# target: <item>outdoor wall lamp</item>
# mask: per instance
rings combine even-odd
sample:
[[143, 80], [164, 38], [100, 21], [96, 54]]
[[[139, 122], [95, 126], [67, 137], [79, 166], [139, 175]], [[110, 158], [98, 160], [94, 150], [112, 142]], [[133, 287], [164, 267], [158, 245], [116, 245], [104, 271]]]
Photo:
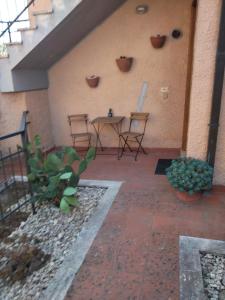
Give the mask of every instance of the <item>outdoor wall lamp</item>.
[[137, 6], [136, 7], [136, 13], [139, 14], [143, 14], [147, 13], [148, 9], [149, 8], [147, 4], [142, 4]]

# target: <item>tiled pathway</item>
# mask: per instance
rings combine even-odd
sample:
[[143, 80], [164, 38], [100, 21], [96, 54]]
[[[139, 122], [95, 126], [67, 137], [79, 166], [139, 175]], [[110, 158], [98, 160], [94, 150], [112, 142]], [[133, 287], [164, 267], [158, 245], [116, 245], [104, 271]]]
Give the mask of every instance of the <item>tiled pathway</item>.
[[180, 202], [175, 196], [167, 181], [165, 176], [155, 176], [154, 172], [158, 158], [176, 158], [177, 152], [172, 152], [152, 153], [146, 156], [142, 155], [136, 163], [131, 157], [126, 157], [118, 162], [115, 157], [105, 156], [98, 156], [85, 174], [85, 178], [92, 179], [99, 179], [124, 181], [120, 191], [81, 268], [68, 294], [67, 300], [170, 300], [179, 299], [179, 235], [187, 235], [199, 237], [225, 240], [225, 193], [220, 191], [207, 196], [199, 202], [190, 204]]

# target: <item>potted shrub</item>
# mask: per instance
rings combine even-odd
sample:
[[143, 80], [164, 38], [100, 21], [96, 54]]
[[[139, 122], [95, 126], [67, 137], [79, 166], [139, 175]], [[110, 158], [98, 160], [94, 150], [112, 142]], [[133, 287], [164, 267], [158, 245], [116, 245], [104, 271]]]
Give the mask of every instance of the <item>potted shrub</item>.
[[124, 72], [128, 72], [131, 68], [133, 60], [133, 58], [132, 57], [120, 56], [120, 58], [116, 59], [116, 61], [117, 65], [120, 70], [120, 71]]
[[167, 37], [164, 35], [159, 35], [155, 36], [151, 36], [150, 39], [151, 42], [153, 47], [157, 49], [162, 48], [164, 45]]
[[166, 173], [168, 180], [172, 186], [176, 189], [176, 194], [179, 199], [185, 201], [192, 201], [200, 199], [203, 191], [210, 190], [212, 187], [213, 168], [209, 166], [207, 162], [191, 158], [178, 158], [180, 159], [173, 160], [171, 166], [167, 168]]
[[100, 77], [95, 75], [90, 75], [92, 76], [87, 76], [86, 79], [86, 81], [89, 86], [89, 87], [93, 88], [97, 87], [99, 83]]

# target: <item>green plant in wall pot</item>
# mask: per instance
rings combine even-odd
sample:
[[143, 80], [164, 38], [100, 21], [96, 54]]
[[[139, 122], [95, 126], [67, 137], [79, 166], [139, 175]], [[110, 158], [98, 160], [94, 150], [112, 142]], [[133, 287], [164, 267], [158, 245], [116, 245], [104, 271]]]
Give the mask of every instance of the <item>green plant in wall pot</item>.
[[196, 200], [201, 198], [202, 192], [210, 190], [212, 187], [213, 169], [207, 162], [200, 160], [192, 158], [179, 158], [174, 160], [173, 159], [171, 166], [167, 168], [166, 173], [168, 180], [172, 186], [176, 189], [176, 193], [179, 199], [186, 201], [191, 201]]
[[[71, 208], [80, 204], [79, 203], [76, 195], [77, 193], [77, 186], [79, 182], [80, 176], [86, 169], [95, 156], [95, 148], [90, 148], [84, 158], [81, 158], [77, 153], [75, 149], [71, 147], [64, 147], [58, 151], [45, 155], [42, 151], [41, 138], [37, 135], [34, 139], [33, 143], [27, 145], [27, 149], [29, 154], [28, 164], [31, 172], [28, 175], [28, 179], [31, 184], [34, 195], [34, 201], [51, 201], [55, 204], [58, 205], [63, 212], [70, 212]], [[72, 166], [75, 161], [78, 161], [78, 170], [75, 172]]]

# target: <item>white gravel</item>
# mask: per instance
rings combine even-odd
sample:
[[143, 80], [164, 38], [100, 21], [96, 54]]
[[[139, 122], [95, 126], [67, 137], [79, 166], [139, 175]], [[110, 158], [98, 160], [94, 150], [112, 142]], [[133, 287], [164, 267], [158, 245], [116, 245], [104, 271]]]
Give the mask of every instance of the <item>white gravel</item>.
[[[25, 222], [21, 223], [20, 227], [9, 236], [14, 237], [14, 241], [10, 244], [0, 243], [0, 249], [9, 249], [14, 250], [19, 248], [21, 242], [19, 238], [25, 234], [32, 240], [28, 243], [35, 245], [46, 253], [51, 255], [51, 259], [44, 267], [27, 277], [25, 282], [17, 282], [12, 285], [7, 284], [0, 280], [0, 300], [34, 300], [39, 299], [42, 291], [46, 289], [50, 281], [54, 279], [54, 275], [66, 256], [70, 253], [70, 247], [77, 238], [82, 229], [83, 224], [88, 221], [106, 191], [106, 188], [94, 187], [79, 187], [78, 191], [80, 206], [68, 214], [63, 214], [57, 207], [47, 204], [40, 206], [37, 210], [36, 216], [31, 214]], [[4, 257], [0, 259], [0, 270], [6, 262]]]
[[206, 294], [209, 300], [225, 300], [225, 257], [221, 255], [219, 255], [208, 253], [201, 253], [201, 262], [203, 277], [203, 281]]

